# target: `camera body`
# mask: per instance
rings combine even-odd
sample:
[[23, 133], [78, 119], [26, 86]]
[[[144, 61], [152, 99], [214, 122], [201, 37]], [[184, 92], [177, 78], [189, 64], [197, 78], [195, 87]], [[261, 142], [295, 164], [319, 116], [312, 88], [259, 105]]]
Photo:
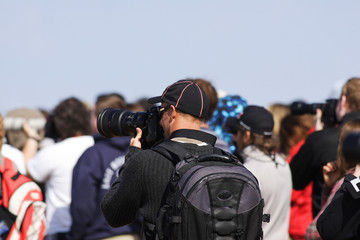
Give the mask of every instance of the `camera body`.
[[135, 136], [137, 127], [141, 128], [143, 133], [141, 140], [142, 144], [142, 148], [150, 148], [161, 140], [163, 139], [163, 131], [159, 123], [160, 119], [160, 115], [159, 111], [160, 107], [152, 107], [149, 111], [145, 112], [133, 112], [125, 110], [109, 108], [103, 109], [99, 114], [97, 118], [97, 127], [100, 134], [108, 138], [124, 136]]

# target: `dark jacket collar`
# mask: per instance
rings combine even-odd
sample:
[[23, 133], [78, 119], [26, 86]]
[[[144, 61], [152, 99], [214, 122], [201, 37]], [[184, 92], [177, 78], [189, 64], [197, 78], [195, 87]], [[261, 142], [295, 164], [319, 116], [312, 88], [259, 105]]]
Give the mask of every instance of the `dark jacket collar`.
[[360, 117], [360, 112], [350, 112], [346, 114], [345, 114], [341, 120], [340, 123], [340, 125], [342, 125], [348, 121], [354, 119], [359, 119]]
[[170, 139], [180, 137], [184, 137], [198, 140], [214, 146], [217, 138], [216, 137], [216, 136], [204, 132], [199, 130], [184, 129], [180, 129], [175, 131], [171, 134]]

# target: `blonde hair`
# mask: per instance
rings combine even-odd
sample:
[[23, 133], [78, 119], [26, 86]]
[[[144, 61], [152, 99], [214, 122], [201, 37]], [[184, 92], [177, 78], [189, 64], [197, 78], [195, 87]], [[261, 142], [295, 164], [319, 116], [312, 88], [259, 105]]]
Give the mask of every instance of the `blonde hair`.
[[281, 129], [281, 123], [283, 119], [291, 113], [290, 107], [287, 105], [279, 103], [275, 103], [268, 106], [268, 110], [272, 113], [274, 122], [273, 133], [272, 137], [276, 145], [277, 150], [280, 151], [281, 143], [280, 133]]
[[291, 113], [290, 107], [288, 105], [277, 103], [276, 103], [268, 106], [268, 110], [272, 113], [274, 121], [273, 135], [279, 136], [280, 130], [281, 122], [283, 118]]

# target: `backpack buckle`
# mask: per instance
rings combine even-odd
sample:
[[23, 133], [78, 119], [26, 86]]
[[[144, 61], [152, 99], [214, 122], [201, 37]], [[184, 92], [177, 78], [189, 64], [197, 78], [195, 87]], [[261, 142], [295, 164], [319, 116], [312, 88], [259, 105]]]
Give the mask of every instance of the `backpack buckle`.
[[187, 153], [184, 157], [183, 160], [187, 163], [191, 162], [192, 161], [196, 161], [198, 158], [198, 156], [195, 156], [191, 154]]
[[237, 239], [241, 239], [241, 237], [244, 233], [244, 231], [241, 227], [237, 227], [236, 230], [235, 237], [236, 235]]
[[180, 173], [178, 172], [180, 171], [174, 171], [174, 173], [172, 177], [172, 181], [174, 182], [178, 182], [181, 177]]
[[268, 222], [266, 223], [270, 222], [270, 214], [263, 214], [262, 219], [263, 222]]

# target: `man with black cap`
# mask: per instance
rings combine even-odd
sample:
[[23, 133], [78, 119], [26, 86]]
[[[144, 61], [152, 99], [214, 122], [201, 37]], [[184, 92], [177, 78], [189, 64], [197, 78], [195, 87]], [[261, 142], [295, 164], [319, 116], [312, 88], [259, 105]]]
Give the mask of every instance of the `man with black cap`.
[[[137, 127], [137, 136], [131, 139], [131, 146], [125, 159], [125, 163], [119, 172], [119, 176], [103, 200], [101, 206], [104, 215], [110, 225], [116, 227], [131, 223], [135, 219], [138, 210], [144, 219], [142, 239], [152, 239], [150, 226], [154, 226], [162, 197], [174, 167], [173, 165], [167, 158], [151, 149], [141, 149], [141, 142], [142, 130]], [[200, 131], [200, 126], [209, 109], [209, 101], [207, 96], [203, 90], [194, 82], [187, 80], [181, 80], [172, 84], [166, 88], [161, 96], [155, 97], [148, 100], [151, 103], [161, 103], [160, 113], [161, 117], [160, 124], [164, 131], [164, 138], [176, 142], [184, 147], [193, 154], [199, 155], [213, 152], [216, 137], [207, 133]]]
[[265, 203], [264, 212], [270, 214], [270, 223], [263, 223], [264, 239], [271, 240], [289, 240], [288, 229], [289, 225], [290, 205], [292, 186], [292, 182], [290, 169], [286, 161], [279, 155], [273, 152], [275, 145], [272, 139], [272, 135], [274, 123], [272, 114], [264, 108], [259, 106], [249, 106], [244, 109], [244, 113], [237, 118], [232, 117], [227, 120], [225, 129], [233, 134], [233, 138], [240, 156], [243, 158], [244, 166], [250, 170], [259, 181], [260, 190]]

